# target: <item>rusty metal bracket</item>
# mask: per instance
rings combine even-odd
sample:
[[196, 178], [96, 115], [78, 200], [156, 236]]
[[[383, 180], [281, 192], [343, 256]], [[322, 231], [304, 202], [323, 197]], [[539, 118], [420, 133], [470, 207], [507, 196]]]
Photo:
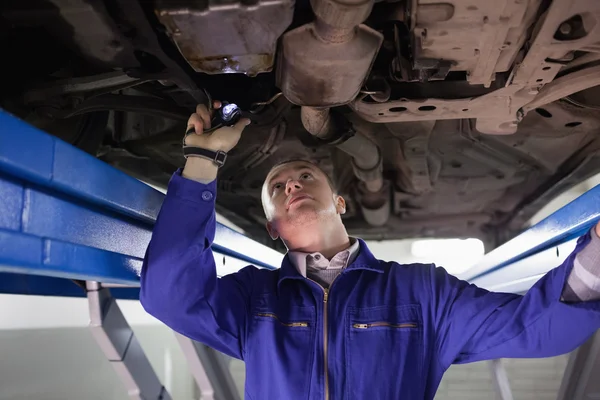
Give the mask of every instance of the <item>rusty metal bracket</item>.
[[[553, 60], [568, 60], [574, 51], [579, 50], [597, 52], [600, 48], [600, 2], [591, 2], [587, 0], [566, 0], [553, 2], [534, 28], [534, 39], [523, 60], [517, 64], [506, 86], [502, 88], [481, 96], [461, 99], [434, 99], [418, 100], [400, 99], [384, 103], [365, 102], [363, 96], [356, 99], [348, 105], [362, 118], [370, 122], [386, 123], [448, 119], [477, 119], [475, 126], [479, 132], [490, 134], [511, 134], [516, 132], [519, 123], [527, 111], [596, 85], [600, 84], [600, 67], [588, 67], [561, 77], [555, 80], [559, 71], [567, 71], [572, 68], [570, 63], [566, 65]], [[578, 68], [586, 64], [576, 59], [572, 63], [577, 63]], [[482, 69], [485, 73], [477, 76], [484, 77], [489, 72], [487, 67]], [[581, 26], [575, 27], [573, 21], [579, 21]]]
[[575, 93], [595, 86], [600, 85], [600, 65], [592, 67], [568, 74], [559, 78], [544, 86], [534, 100], [530, 103], [524, 106], [523, 110], [525, 114], [530, 111], [543, 105], [547, 104]]

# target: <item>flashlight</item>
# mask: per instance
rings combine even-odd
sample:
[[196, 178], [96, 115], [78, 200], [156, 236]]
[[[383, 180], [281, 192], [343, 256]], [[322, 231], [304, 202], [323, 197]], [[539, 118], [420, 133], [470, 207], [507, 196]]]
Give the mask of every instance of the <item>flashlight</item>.
[[[210, 133], [222, 127], [227, 126], [233, 126], [239, 121], [242, 116], [242, 111], [236, 104], [223, 101], [221, 107], [215, 111], [211, 120], [211, 128], [204, 130], [204, 133]], [[195, 132], [194, 127], [192, 127], [186, 132], [186, 136], [190, 134]]]
[[229, 126], [233, 125], [239, 121], [241, 114], [241, 110], [236, 104], [232, 103], [224, 103], [225, 105], [220, 108], [218, 113], [221, 119], [225, 125]]

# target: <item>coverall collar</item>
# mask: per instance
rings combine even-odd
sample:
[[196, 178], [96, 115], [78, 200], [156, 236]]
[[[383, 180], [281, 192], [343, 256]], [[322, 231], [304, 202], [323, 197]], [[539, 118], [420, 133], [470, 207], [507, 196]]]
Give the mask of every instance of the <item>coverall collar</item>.
[[[384, 268], [381, 262], [375, 258], [364, 241], [363, 239], [357, 238], [360, 245], [360, 248], [356, 259], [341, 272], [342, 274], [353, 270], [367, 270], [380, 273], [384, 273]], [[280, 269], [278, 283], [278, 289], [283, 281], [287, 279], [298, 279], [302, 280], [307, 279], [301, 275], [291, 261], [287, 253], [282, 262], [282, 265]]]

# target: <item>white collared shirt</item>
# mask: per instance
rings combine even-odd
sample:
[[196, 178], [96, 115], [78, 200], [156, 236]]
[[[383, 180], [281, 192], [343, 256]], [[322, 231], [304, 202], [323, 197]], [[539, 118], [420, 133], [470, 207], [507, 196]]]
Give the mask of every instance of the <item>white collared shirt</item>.
[[288, 254], [291, 262], [302, 276], [307, 277], [324, 270], [338, 270], [340, 272], [355, 260], [359, 251], [360, 245], [357, 238], [349, 237], [351, 245], [346, 249], [338, 253], [329, 260], [320, 253], [320, 252], [308, 253], [297, 251], [290, 251]]

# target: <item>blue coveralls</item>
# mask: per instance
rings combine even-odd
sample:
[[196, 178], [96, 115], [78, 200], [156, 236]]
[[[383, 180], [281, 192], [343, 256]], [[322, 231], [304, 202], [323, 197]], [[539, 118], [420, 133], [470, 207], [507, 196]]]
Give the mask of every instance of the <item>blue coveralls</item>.
[[210, 247], [214, 238], [216, 182], [204, 184], [182, 178], [179, 171], [173, 175], [144, 261], [141, 279], [141, 303], [147, 311], [176, 331], [233, 357], [244, 360], [246, 365], [245, 398], [255, 400], [344, 399], [349, 400], [433, 399], [444, 372], [452, 364], [499, 358], [559, 356], [578, 347], [600, 327], [600, 302], [562, 303], [560, 297], [576, 253], [590, 240], [589, 234], [580, 238], [576, 249], [561, 266], [550, 271], [532, 287], [525, 296], [489, 292], [449, 275], [443, 268], [423, 264], [402, 265], [376, 259], [361, 239], [359, 256], [335, 280], [328, 291], [300, 275], [286, 256], [279, 270], [272, 271], [249, 266], [233, 274], [217, 279], [215, 263]]

